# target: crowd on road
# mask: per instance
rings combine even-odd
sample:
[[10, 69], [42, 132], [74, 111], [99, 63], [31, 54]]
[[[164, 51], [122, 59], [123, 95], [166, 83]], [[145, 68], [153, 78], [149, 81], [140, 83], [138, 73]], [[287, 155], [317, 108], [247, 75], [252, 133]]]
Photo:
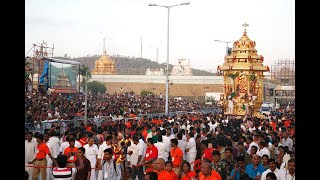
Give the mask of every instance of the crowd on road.
[[[228, 179], [276, 179], [280, 180], [295, 179], [295, 123], [294, 108], [289, 108], [285, 105], [280, 107], [277, 114], [272, 114], [262, 118], [248, 116], [242, 117], [227, 115], [222, 112], [210, 113], [188, 113], [171, 116], [162, 115], [152, 117], [130, 118], [142, 114], [164, 112], [164, 102], [162, 97], [152, 95], [140, 96], [128, 92], [114, 95], [104, 94], [96, 95], [90, 94], [88, 98], [88, 117], [110, 116], [116, 118], [99, 125], [82, 122], [79, 127], [69, 123], [64, 131], [56, 123], [42, 133], [33, 132], [29, 129], [25, 128], [25, 158], [26, 174], [30, 179], [37, 180], [68, 179], [85, 180], [156, 179], [188, 180], [195, 179], [203, 180]], [[72, 94], [64, 95], [52, 93], [42, 94], [38, 92], [26, 90], [26, 97], [25, 102], [27, 122], [42, 121], [50, 119], [72, 119], [77, 116], [82, 116], [84, 108], [84, 96], [80, 94]], [[194, 101], [176, 100], [170, 99], [170, 111], [193, 111], [207, 106]]]

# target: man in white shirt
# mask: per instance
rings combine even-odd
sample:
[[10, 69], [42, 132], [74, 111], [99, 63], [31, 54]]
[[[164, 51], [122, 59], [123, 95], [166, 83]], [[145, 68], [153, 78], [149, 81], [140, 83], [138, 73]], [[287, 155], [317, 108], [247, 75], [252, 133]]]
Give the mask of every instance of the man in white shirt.
[[130, 176], [132, 180], [135, 180], [138, 175], [138, 179], [143, 179], [143, 167], [141, 166], [137, 166], [137, 164], [139, 164], [143, 158], [144, 156], [144, 147], [143, 143], [145, 142], [140, 142], [140, 137], [138, 133], [137, 133], [132, 137], [132, 141], [131, 146], [128, 147], [128, 163], [132, 168], [131, 174]]
[[283, 146], [288, 146], [290, 152], [291, 151], [292, 151], [293, 144], [293, 140], [289, 138], [289, 133], [286, 131], [285, 130], [282, 134], [283, 138], [282, 138], [281, 142]]
[[268, 163], [269, 169], [265, 170], [262, 174], [261, 176], [261, 180], [266, 180], [266, 176], [269, 172], [273, 172], [276, 176], [278, 180], [279, 179], [279, 175], [280, 171], [277, 167], [277, 163], [276, 163], [275, 159], [271, 158], [268, 161]]
[[257, 153], [255, 154], [258, 154], [261, 158], [264, 154], [268, 155], [269, 159], [270, 157], [270, 152], [265, 145], [267, 143], [264, 141], [260, 141], [258, 145], [259, 145], [259, 149]]
[[197, 151], [196, 148], [196, 143], [194, 138], [194, 134], [191, 132], [187, 134], [187, 148], [186, 146], [187, 158], [186, 156], [187, 161], [191, 164], [191, 171], [195, 170], [193, 169], [194, 163], [193, 163], [195, 160]]
[[98, 179], [103, 179], [102, 167], [102, 163], [101, 162], [104, 154], [104, 150], [108, 148], [112, 148], [111, 144], [112, 136], [110, 135], [109, 134], [106, 138], [106, 139], [100, 146], [98, 150], [97, 159], [97, 161], [96, 166], [99, 171], [98, 170], [98, 175], [97, 179], [100, 180]]
[[[87, 144], [83, 146], [85, 149], [85, 157], [89, 160], [91, 164], [91, 168], [95, 168], [96, 167], [98, 151], [98, 148], [96, 144], [94, 144], [94, 138], [92, 137], [88, 137], [88, 144]], [[90, 180], [96, 180], [96, 171], [95, 169], [91, 169], [91, 175]]]
[[[31, 165], [29, 164], [28, 163], [28, 162], [33, 160], [36, 154], [36, 148], [37, 144], [36, 139], [33, 138], [33, 133], [31, 132], [27, 132], [27, 136], [26, 134], [27, 140], [25, 140], [25, 164], [29, 166]], [[32, 167], [25, 167], [25, 170], [28, 172], [29, 176], [29, 180], [33, 179], [32, 178], [31, 174], [32, 172]]]
[[290, 159], [288, 162], [288, 165], [286, 169], [282, 170], [280, 170], [279, 176], [278, 180], [295, 180], [295, 161], [294, 159]]
[[58, 158], [56, 157], [58, 156], [60, 152], [60, 148], [61, 142], [58, 136], [59, 136], [59, 132], [55, 131], [51, 131], [50, 134], [49, 140], [51, 143], [53, 147], [51, 148], [53, 148], [53, 152], [51, 153], [54, 158]]
[[162, 136], [159, 135], [157, 138], [158, 140], [158, 142], [153, 145], [156, 146], [158, 150], [158, 158], [162, 158], [166, 161], [168, 161], [169, 151], [169, 150], [168, 146], [164, 143], [162, 141]]
[[178, 147], [180, 148], [183, 153], [183, 160], [186, 160], [186, 151], [185, 151], [187, 146], [187, 142], [184, 140], [182, 140], [182, 133], [181, 132], [177, 134], [178, 143]]
[[259, 147], [259, 145], [255, 142], [253, 140], [252, 136], [248, 136], [247, 139], [246, 143], [250, 145], [249, 146], [247, 150], [247, 153], [250, 154], [251, 150], [251, 148], [253, 145], [257, 147]]

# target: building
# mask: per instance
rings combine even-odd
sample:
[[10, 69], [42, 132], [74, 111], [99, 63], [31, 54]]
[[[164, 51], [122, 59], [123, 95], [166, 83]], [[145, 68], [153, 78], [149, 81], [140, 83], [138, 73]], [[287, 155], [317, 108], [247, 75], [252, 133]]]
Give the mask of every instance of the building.
[[105, 50], [104, 53], [97, 61], [96, 59], [96, 61], [93, 69], [91, 73], [93, 75], [114, 75], [116, 74], [116, 70], [115, 61], [110, 58], [107, 54]]
[[176, 76], [192, 76], [192, 72], [190, 64], [190, 61], [186, 59], [178, 59], [178, 64], [174, 65], [172, 71], [171, 75]]
[[148, 68], [146, 71], [146, 75], [150, 75], [161, 76], [166, 75], [164, 73], [164, 69], [163, 68], [157, 69], [152, 69]]

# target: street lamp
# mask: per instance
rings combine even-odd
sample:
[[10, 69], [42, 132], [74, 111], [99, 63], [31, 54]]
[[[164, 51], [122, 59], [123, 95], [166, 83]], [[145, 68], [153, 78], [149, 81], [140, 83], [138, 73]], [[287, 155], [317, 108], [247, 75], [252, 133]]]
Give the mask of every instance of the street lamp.
[[152, 3], [148, 4], [150, 6], [155, 6], [167, 8], [168, 12], [167, 30], [167, 59], [166, 76], [166, 91], [165, 108], [165, 114], [168, 115], [169, 113], [168, 109], [169, 97], [169, 24], [170, 8], [171, 8], [175, 6], [185, 5], [189, 5], [191, 3], [187, 2], [183, 2], [185, 3], [175, 4], [177, 5], [165, 6]]
[[222, 42], [227, 44], [226, 51], [226, 55], [228, 55], [228, 44], [233, 42], [235, 41], [225, 41], [217, 40], [213, 40], [217, 42]]

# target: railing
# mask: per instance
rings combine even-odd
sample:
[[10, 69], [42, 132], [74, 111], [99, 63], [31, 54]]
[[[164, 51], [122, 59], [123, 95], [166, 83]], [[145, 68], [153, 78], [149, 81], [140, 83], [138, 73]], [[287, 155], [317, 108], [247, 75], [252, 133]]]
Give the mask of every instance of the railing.
[[[73, 123], [75, 128], [76, 127], [80, 127], [82, 122], [84, 122], [84, 117], [77, 117], [72, 120], [56, 120], [58, 119], [52, 120], [47, 120], [43, 121], [40, 123], [25, 123], [25, 127], [30, 131], [44, 133], [45, 129], [50, 129], [52, 124], [54, 124], [60, 126], [60, 130], [63, 134], [66, 130], [67, 125]], [[191, 111], [183, 111], [169, 112], [169, 116], [173, 116], [186, 114], [191, 113], [203, 113], [205, 114], [210, 113], [219, 112], [219, 108], [208, 108], [204, 109]], [[138, 117], [132, 118], [112, 118], [113, 121], [118, 120], [125, 120], [125, 122], [129, 119], [138, 119], [138, 120], [143, 116], [147, 116], [147, 118], [149, 118], [165, 116], [165, 113], [154, 113], [152, 114], [140, 114], [136, 116]], [[109, 121], [112, 119], [108, 116], [102, 116], [98, 118], [88, 118], [87, 121], [99, 127], [100, 127], [103, 122], [105, 121]]]

